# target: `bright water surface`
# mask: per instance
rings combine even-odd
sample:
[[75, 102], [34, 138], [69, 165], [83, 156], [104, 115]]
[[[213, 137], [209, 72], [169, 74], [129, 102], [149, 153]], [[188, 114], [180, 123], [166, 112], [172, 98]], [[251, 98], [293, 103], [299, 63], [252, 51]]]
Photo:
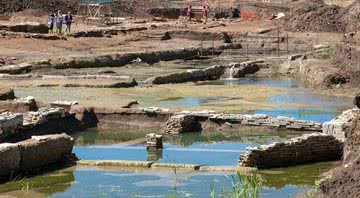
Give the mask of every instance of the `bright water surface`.
[[[229, 186], [228, 173], [202, 172], [180, 172], [176, 175], [172, 172], [168, 172], [149, 170], [113, 170], [77, 167], [73, 169], [56, 172], [29, 179], [31, 190], [25, 193], [27, 197], [42, 197], [46, 196], [55, 197], [168, 197], [174, 193], [179, 197], [209, 197], [211, 185], [215, 184], [216, 192], [220, 192], [221, 186]], [[245, 152], [247, 147], [270, 143], [277, 141], [283, 141], [294, 136], [290, 134], [265, 134], [261, 132], [249, 134], [238, 134], [230, 133], [209, 135], [197, 133], [188, 134], [176, 137], [166, 137], [163, 151], [148, 153], [143, 144], [129, 145], [123, 142], [143, 137], [147, 131], [123, 131], [114, 129], [110, 131], [91, 129], [85, 132], [73, 135], [76, 141], [74, 151], [80, 159], [110, 159], [153, 161], [173, 163], [183, 163], [220, 166], [235, 165], [241, 153]], [[315, 95], [303, 89], [295, 81], [282, 80], [241, 79], [243, 80], [222, 80], [203, 83], [204, 84], [256, 84], [287, 88], [289, 93], [277, 95], [269, 95], [267, 103], [284, 104], [296, 104], [297, 108], [280, 108], [265, 110], [257, 110], [247, 113], [261, 113], [273, 116], [287, 116], [305, 120], [313, 120], [321, 122], [330, 120], [344, 109], [351, 107], [351, 100], [347, 98], [341, 98]], [[264, 187], [262, 191], [262, 198], [275, 198], [290, 197], [305, 191], [315, 185], [315, 180], [319, 179], [320, 173], [332, 167], [331, 162], [260, 172], [261, 177], [264, 181]], [[210, 98], [198, 98], [194, 97], [180, 98], [159, 102], [159, 107], [195, 107], [205, 105], [210, 102], [227, 99], [214, 96]], [[25, 192], [16, 190], [24, 184], [9, 183], [0, 186], [0, 192], [11, 191], [6, 194], [16, 194]]]

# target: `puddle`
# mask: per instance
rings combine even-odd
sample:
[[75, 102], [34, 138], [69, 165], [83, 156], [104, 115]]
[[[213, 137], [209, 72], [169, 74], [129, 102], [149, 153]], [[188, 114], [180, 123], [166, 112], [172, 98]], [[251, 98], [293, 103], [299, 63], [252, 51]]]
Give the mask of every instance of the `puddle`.
[[[0, 195], [5, 194], [9, 196], [38, 197], [77, 197], [145, 197], [193, 197], [206, 198], [210, 197], [211, 187], [213, 184], [218, 197], [223, 188], [230, 190], [232, 173], [193, 171], [189, 172], [175, 171], [143, 170], [123, 170], [76, 167], [68, 169], [38, 176], [22, 181], [9, 183], [0, 185]], [[333, 163], [320, 163], [311, 165], [282, 169], [276, 169], [257, 173], [262, 181], [263, 185], [261, 189], [261, 197], [268, 198], [285, 198], [294, 196], [307, 190], [315, 185], [315, 180], [319, 178], [320, 174], [333, 166]], [[28, 186], [27, 190], [21, 190], [25, 184]]]
[[[103, 135], [95, 134], [93, 130], [88, 133], [85, 132], [80, 135], [75, 135], [76, 145], [73, 150], [79, 159], [90, 160], [125, 160], [148, 161], [154, 161], [166, 163], [177, 163], [196, 164], [212, 166], [235, 166], [239, 158], [239, 154], [246, 152], [247, 147], [251, 147], [258, 146], [262, 144], [268, 144], [277, 141], [282, 141], [294, 137], [294, 135], [278, 134], [258, 135], [254, 133], [254, 135], [249, 135], [233, 134], [229, 133], [225, 135], [218, 133], [209, 135], [198, 133], [190, 133], [177, 136], [165, 136], [164, 141], [164, 148], [160, 151], [147, 151], [145, 144], [128, 145], [124, 144], [124, 139], [131, 140], [127, 138], [120, 138], [124, 135], [128, 138], [128, 133], [117, 133], [109, 134], [110, 141], [105, 140]], [[86, 144], [82, 140], [87, 139]], [[138, 134], [136, 131], [132, 133]]]

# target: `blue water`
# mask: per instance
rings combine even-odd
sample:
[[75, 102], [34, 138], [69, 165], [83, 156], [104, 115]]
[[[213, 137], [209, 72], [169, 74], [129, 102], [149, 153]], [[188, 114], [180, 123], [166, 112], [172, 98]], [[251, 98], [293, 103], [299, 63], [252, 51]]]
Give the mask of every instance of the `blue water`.
[[[202, 143], [195, 143], [189, 146], [184, 147], [175, 145], [167, 144], [164, 145], [164, 149], [158, 153], [154, 153], [157, 157], [156, 161], [166, 163], [178, 163], [195, 164], [216, 166], [227, 165], [236, 165], [239, 158], [239, 154], [246, 152], [246, 147], [251, 146], [257, 146], [260, 144], [253, 144], [233, 142], [221, 142], [212, 144]], [[147, 152], [145, 145], [129, 146], [119, 146], [114, 145], [110, 146], [75, 146], [74, 151], [78, 158], [89, 160], [135, 160], [146, 161], [146, 160], [153, 161], [148, 159], [148, 155], [153, 154]]]
[[[251, 78], [247, 79], [235, 79], [227, 80], [227, 79], [215, 81], [203, 82], [198, 83], [198, 86], [205, 85], [259, 85], [275, 87], [286, 88], [288, 92], [281, 94], [269, 95], [265, 104], [272, 104], [282, 106], [297, 106], [292, 108], [281, 107], [265, 110], [261, 109], [244, 113], [256, 114], [254, 113], [265, 114], [275, 117], [280, 116], [292, 117], [299, 120], [303, 120], [316, 121], [322, 123], [330, 120], [347, 108], [351, 108], [353, 99], [344, 97], [324, 96], [315, 94], [302, 88], [298, 82], [290, 80], [280, 80], [258, 79]], [[213, 105], [214, 98], [210, 101], [200, 98], [192, 97], [190, 98], [182, 98], [178, 100], [168, 101], [165, 103], [160, 103], [160, 107], [175, 107], [178, 105], [184, 107], [193, 107], [205, 105], [212, 101]], [[226, 98], [219, 98], [216, 100], [226, 100]]]
[[[214, 185], [215, 190], [217, 197], [223, 188], [230, 190], [231, 183], [229, 177], [226, 173], [206, 172], [178, 172], [176, 174], [170, 172], [148, 171], [110, 171], [91, 169], [78, 169], [73, 172], [76, 181], [64, 192], [56, 192], [50, 197], [77, 197], [79, 198], [96, 197], [168, 197], [171, 195], [176, 195], [176, 197], [193, 197], [206, 198], [210, 197], [211, 186]], [[261, 197], [268, 198], [284, 198], [291, 197], [306, 190], [306, 187], [299, 187], [287, 185], [279, 189], [269, 186], [264, 186], [261, 192]]]

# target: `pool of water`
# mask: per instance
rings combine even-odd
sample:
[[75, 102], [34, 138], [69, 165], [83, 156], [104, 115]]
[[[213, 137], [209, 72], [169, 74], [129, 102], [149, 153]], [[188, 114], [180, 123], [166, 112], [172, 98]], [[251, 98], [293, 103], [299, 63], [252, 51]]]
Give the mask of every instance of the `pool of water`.
[[[230, 85], [234, 86], [241, 85], [257, 85], [286, 88], [287, 92], [282, 94], [268, 95], [266, 103], [268, 104], [282, 106], [296, 106], [291, 108], [285, 107], [280, 107], [268, 109], [260, 109], [247, 112], [245, 113], [256, 114], [264, 114], [275, 117], [282, 116], [292, 117], [301, 120], [317, 121], [322, 123], [330, 120], [346, 109], [351, 108], [352, 100], [351, 98], [343, 97], [328, 96], [318, 95], [304, 89], [298, 82], [287, 79], [284, 80], [262, 79], [247, 78], [249, 79], [228, 79], [198, 83], [198, 86], [205, 85]], [[193, 98], [191, 104], [206, 105], [207, 100], [198, 99]], [[177, 101], [175, 100], [171, 102], [176, 104]]]
[[[294, 137], [295, 134], [265, 134], [255, 133], [251, 135], [228, 133], [223, 134], [217, 133], [210, 134], [190, 133], [177, 136], [166, 136], [164, 139], [164, 148], [159, 151], [147, 151], [145, 144], [132, 144], [128, 145], [125, 141], [141, 137], [140, 133], [135, 131], [123, 134], [123, 132], [114, 130], [112, 132], [108, 131], [98, 131], [95, 129], [91, 129], [86, 132], [79, 133], [74, 135], [76, 142], [74, 149], [74, 153], [81, 159], [92, 160], [127, 160], [154, 161], [166, 163], [177, 163], [196, 164], [212, 166], [225, 166], [230, 165], [235, 166], [239, 158], [239, 154], [246, 152], [247, 148], [271, 143], [275, 141], [282, 141]], [[130, 137], [129, 134], [135, 134]], [[126, 138], [120, 138], [124, 136]]]
[[[21, 197], [87, 197], [165, 197], [193, 197], [206, 198], [210, 197], [211, 190], [213, 185], [217, 197], [222, 190], [229, 191], [231, 186], [231, 180], [232, 173], [218, 172], [210, 172], [196, 171], [184, 172], [180, 170], [176, 172], [172, 171], [156, 170], [150, 169], [144, 170], [134, 170], [82, 167], [74, 167], [45, 174], [20, 181], [9, 182], [0, 186], [0, 196], [3, 195]], [[321, 173], [331, 168], [335, 164], [329, 163], [319, 163], [317, 164], [257, 172], [262, 182], [260, 193], [263, 198], [286, 198], [294, 196], [305, 191], [314, 186]]]

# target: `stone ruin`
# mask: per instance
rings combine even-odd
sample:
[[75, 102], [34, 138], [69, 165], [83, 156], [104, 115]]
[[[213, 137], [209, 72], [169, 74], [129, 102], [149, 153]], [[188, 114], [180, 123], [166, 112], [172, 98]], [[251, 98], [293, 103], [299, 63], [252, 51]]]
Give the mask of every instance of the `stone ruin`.
[[335, 138], [334, 136], [321, 133], [315, 133], [311, 134], [306, 134], [300, 137], [294, 138], [288, 141], [282, 142], [278, 142], [268, 145], [263, 145], [259, 147], [254, 148], [250, 148], [249, 153], [241, 154], [239, 164], [240, 166], [251, 167], [256, 167], [260, 169], [275, 168], [280, 167], [284, 167], [302, 164], [319, 162], [326, 161], [340, 160], [342, 158], [343, 150], [343, 143]]
[[162, 149], [163, 147], [163, 143], [162, 139], [163, 137], [162, 135], [158, 135], [154, 133], [151, 133], [146, 135], [146, 144], [147, 150], [153, 150]]
[[70, 111], [72, 106], [80, 104], [76, 101], [68, 101], [64, 100], [66, 101], [59, 101], [51, 102], [50, 105], [51, 108], [62, 108], [67, 112], [69, 112]]
[[281, 128], [289, 130], [303, 131], [322, 132], [322, 126], [319, 122], [297, 120], [293, 118], [286, 117], [280, 116], [275, 118], [266, 115], [258, 114], [253, 115], [237, 114], [221, 114], [213, 112], [208, 111], [192, 112], [188, 111], [184, 111], [170, 117], [170, 118], [167, 122], [165, 132], [167, 133], [176, 134], [188, 132], [193, 132], [200, 131], [202, 127], [201, 121], [207, 120], [216, 123], [227, 123], [231, 125], [234, 124], [250, 126], [268, 127], [277, 128]]
[[15, 143], [6, 143], [0, 144], [0, 178], [6, 178], [12, 174], [23, 173], [51, 164], [64, 161], [67, 155], [71, 156], [74, 143], [74, 140], [69, 136], [65, 134], [58, 134], [56, 135], [34, 136], [30, 139], [21, 142]]
[[195, 116], [189, 115], [175, 115], [170, 117], [166, 124], [165, 133], [174, 134], [178, 134], [188, 132], [194, 132], [199, 131], [201, 130], [200, 123], [197, 121]]
[[6, 137], [18, 131], [23, 125], [23, 115], [21, 114], [14, 114], [9, 112], [5, 112], [5, 113], [0, 114], [0, 138]]
[[341, 141], [345, 141], [347, 132], [350, 132], [353, 122], [357, 120], [354, 119], [359, 115], [360, 115], [360, 110], [356, 108], [354, 109], [350, 109], [345, 111], [339, 116], [335, 118], [330, 121], [323, 124], [323, 133], [334, 136]]
[[28, 116], [25, 119], [26, 123], [29, 124], [41, 124], [48, 121], [48, 120], [53, 119], [61, 118], [65, 117], [65, 110], [62, 108], [41, 108], [36, 112], [29, 112]]

